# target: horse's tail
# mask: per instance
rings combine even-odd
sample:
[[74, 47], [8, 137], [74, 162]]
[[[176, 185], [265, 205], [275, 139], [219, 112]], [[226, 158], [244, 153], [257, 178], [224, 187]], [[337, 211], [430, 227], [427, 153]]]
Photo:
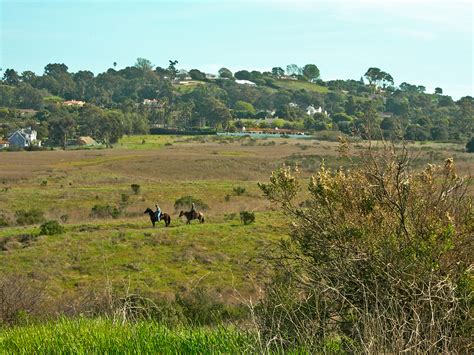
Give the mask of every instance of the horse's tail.
[[170, 225], [171, 221], [171, 217], [172, 216], [168, 215], [168, 218], [166, 226], [167, 227]]
[[201, 223], [204, 223], [205, 221], [204, 215], [201, 215]]

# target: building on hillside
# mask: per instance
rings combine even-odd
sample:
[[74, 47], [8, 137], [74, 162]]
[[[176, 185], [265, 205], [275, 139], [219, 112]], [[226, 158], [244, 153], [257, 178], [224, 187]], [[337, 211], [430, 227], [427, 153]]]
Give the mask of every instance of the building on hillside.
[[76, 140], [76, 144], [80, 146], [94, 146], [99, 144], [92, 138], [93, 137], [88, 136], [81, 136]]
[[62, 104], [66, 106], [75, 106], [82, 107], [86, 104], [85, 103], [84, 101], [72, 100], [67, 100], [62, 103]]
[[257, 85], [253, 82], [248, 80], [235, 80], [235, 83], [242, 85], [256, 86]]
[[206, 73], [205, 75], [206, 79], [211, 80], [215, 80], [217, 79], [217, 75], [209, 73]]
[[304, 135], [306, 134], [302, 131], [289, 129], [282, 129], [277, 127], [273, 128], [247, 128], [243, 127], [242, 129], [242, 133], [244, 133], [252, 135]]
[[298, 104], [291, 102], [288, 104], [289, 106], [294, 108], [298, 107]]
[[316, 113], [322, 113], [326, 115], [327, 115], [327, 111], [323, 110], [321, 107], [321, 106], [317, 109], [313, 108], [315, 107], [311, 105], [306, 108], [306, 113], [311, 116], [312, 116]]
[[37, 132], [30, 127], [28, 128], [23, 128], [16, 131], [9, 135], [8, 140], [9, 145], [12, 146], [28, 147], [33, 146], [41, 146], [41, 141], [37, 140]]
[[5, 149], [9, 148], [9, 142], [4, 140], [0, 139], [0, 149]]
[[144, 99], [143, 102], [144, 105], [148, 105], [152, 106], [157, 105], [159, 104], [159, 100], [157, 99]]

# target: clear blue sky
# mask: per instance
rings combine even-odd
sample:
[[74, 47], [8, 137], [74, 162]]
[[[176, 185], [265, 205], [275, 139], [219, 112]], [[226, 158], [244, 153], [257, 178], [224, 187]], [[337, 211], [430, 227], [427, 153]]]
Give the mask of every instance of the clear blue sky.
[[74, 0], [38, 1], [0, 0], [0, 68], [12, 68], [18, 71], [32, 70], [40, 74], [47, 63], [65, 63], [72, 72], [84, 69], [92, 70], [95, 74], [107, 70], [115, 60], [120, 68], [134, 64], [137, 57], [148, 58], [154, 65], [167, 66], [169, 59], [177, 59], [179, 68], [189, 69], [196, 68], [213, 73], [224, 65], [232, 70], [245, 69], [268, 70], [275, 66], [285, 67], [291, 63], [299, 64], [314, 63], [320, 68], [323, 79], [359, 79], [368, 67], [375, 66], [391, 74], [397, 85], [404, 81], [425, 86], [431, 93], [436, 86], [442, 87], [445, 93], [457, 98], [467, 95], [473, 96], [473, 6], [471, 0], [340, 0], [300, 1], [296, 0], [226, 1], [189, 0], [185, 1], [88, 1]]

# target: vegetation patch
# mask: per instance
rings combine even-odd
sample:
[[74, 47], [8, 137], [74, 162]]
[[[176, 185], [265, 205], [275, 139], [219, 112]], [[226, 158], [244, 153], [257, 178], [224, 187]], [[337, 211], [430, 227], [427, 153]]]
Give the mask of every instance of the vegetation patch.
[[64, 231], [64, 227], [60, 225], [57, 221], [53, 220], [46, 222], [40, 226], [40, 235], [51, 235], [62, 234]]

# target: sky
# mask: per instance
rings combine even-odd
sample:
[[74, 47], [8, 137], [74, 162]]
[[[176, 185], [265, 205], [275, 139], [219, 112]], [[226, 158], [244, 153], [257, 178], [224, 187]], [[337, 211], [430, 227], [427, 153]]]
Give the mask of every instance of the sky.
[[188, 69], [196, 68], [209, 73], [217, 73], [219, 68], [226, 67], [234, 71], [243, 69], [264, 71], [276, 66], [286, 68], [287, 64], [317, 64], [323, 80], [344, 79], [360, 79], [369, 67], [377, 67], [392, 75], [396, 86], [403, 82], [425, 86], [428, 92], [433, 92], [435, 87], [441, 87], [445, 93], [457, 99], [467, 95], [474, 96], [473, 81], [473, 0], [316, 0], [312, 1], [292, 0], [215, 1], [197, 0], [168, 1], [82, 0], [0, 0], [0, 69], [12, 68], [20, 72], [28, 69], [41, 74], [48, 63], [65, 63], [71, 72], [90, 70], [96, 74], [105, 71], [117, 61], [117, 69], [133, 65], [138, 57], [149, 59], [155, 65], [166, 67], [169, 59], [178, 60], [178, 68]]

